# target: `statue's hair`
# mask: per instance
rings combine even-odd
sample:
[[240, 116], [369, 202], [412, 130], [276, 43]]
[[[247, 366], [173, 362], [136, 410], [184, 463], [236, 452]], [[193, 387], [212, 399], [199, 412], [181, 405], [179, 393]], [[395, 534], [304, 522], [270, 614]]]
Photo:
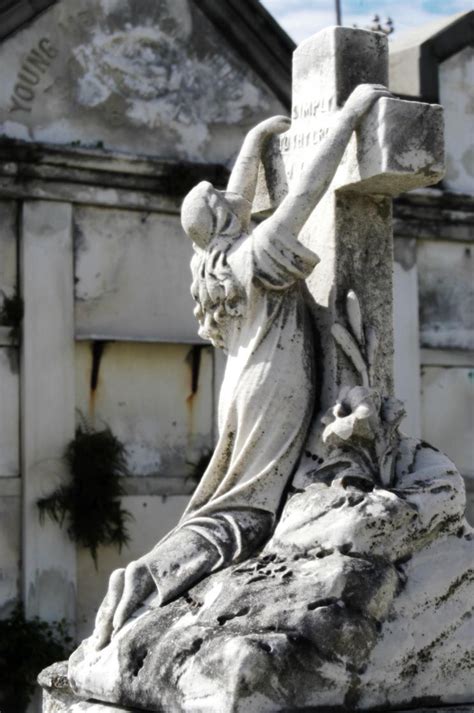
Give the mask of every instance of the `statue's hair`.
[[191, 288], [192, 295], [197, 304], [194, 312], [200, 324], [199, 335], [209, 340], [216, 346], [224, 346], [223, 334], [228, 320], [242, 313], [244, 298], [244, 291], [227, 262], [227, 254], [234, 242], [245, 232], [250, 214], [250, 204], [238, 195], [217, 191], [208, 182], [202, 182], [192, 190], [184, 200], [182, 208], [182, 223], [186, 233], [194, 241], [195, 253], [191, 262], [193, 281]]

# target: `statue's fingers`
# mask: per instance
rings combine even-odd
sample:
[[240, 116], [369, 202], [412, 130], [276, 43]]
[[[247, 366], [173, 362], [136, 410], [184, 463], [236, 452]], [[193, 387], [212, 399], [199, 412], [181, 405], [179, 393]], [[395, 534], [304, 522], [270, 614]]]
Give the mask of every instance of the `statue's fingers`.
[[109, 583], [107, 593], [97, 613], [94, 632], [95, 645], [98, 650], [102, 648], [108, 644], [112, 634], [114, 614], [123, 594], [125, 569], [124, 568], [113, 571], [109, 579]]
[[392, 96], [392, 92], [385, 86], [380, 84], [373, 84], [375, 85], [370, 85], [373, 93], [374, 93], [376, 97], [388, 96]]
[[154, 585], [153, 580], [146, 565], [128, 565], [125, 574], [124, 587], [121, 600], [116, 609], [113, 619], [113, 635], [120, 629], [133, 613], [142, 604], [145, 599], [153, 590]]

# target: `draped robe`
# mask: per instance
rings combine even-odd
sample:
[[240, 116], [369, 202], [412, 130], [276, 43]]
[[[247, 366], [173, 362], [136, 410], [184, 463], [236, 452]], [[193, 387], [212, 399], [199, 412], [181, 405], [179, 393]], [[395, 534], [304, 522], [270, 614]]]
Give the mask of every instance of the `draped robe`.
[[[221, 326], [220, 339], [228, 355], [220, 396], [218, 414], [219, 437], [213, 456], [177, 528], [150, 553], [149, 569], [157, 586], [162, 604], [172, 599], [207, 574], [240, 559], [248, 557], [268, 539], [274, 527], [284, 492], [297, 464], [312, 415], [315, 385], [312, 328], [305, 297], [304, 281], [318, 262], [317, 256], [294, 238], [257, 230], [236, 239], [226, 253], [226, 262], [240, 286], [244, 297], [241, 313], [226, 319]], [[206, 259], [192, 265], [195, 280], [205, 279]], [[171, 561], [179, 559], [179, 568]]]

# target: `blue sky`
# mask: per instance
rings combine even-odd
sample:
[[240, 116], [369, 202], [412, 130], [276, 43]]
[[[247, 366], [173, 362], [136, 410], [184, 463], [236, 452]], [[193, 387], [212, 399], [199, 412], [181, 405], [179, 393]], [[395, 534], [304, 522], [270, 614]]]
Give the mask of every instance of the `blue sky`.
[[[343, 24], [351, 26], [355, 24], [362, 27], [369, 24], [374, 14], [378, 14], [383, 21], [388, 15], [394, 20], [396, 31], [395, 36], [405, 30], [442, 19], [456, 13], [474, 9], [474, 0], [341, 0]], [[334, 0], [261, 0], [262, 4], [270, 11], [290, 36], [297, 42], [325, 27], [335, 23]]]

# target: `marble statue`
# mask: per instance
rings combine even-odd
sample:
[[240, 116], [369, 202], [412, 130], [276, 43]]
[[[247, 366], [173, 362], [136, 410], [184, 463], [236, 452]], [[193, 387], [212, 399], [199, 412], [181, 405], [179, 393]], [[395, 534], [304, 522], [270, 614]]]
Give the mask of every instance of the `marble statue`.
[[[356, 270], [336, 277], [326, 269], [319, 276], [337, 287], [337, 315], [325, 333], [314, 321], [313, 271], [317, 282], [319, 255], [299, 238], [315, 209], [338, 180], [338, 170], [347, 170], [352, 141], [362, 142], [365, 125], [384, 102], [395, 111], [432, 113], [420, 107], [399, 107], [383, 84], [355, 83], [333, 116], [327, 130], [286, 182], [285, 195], [269, 216], [252, 222], [262, 160], [267, 167], [279, 134], [288, 134], [291, 122], [283, 116], [269, 119], [248, 132], [224, 192], [203, 181], [188, 194], [182, 206], [182, 227], [193, 242], [192, 289], [200, 335], [228, 353], [219, 406], [219, 437], [212, 459], [180, 522], [149, 554], [113, 573], [91, 637], [72, 655], [67, 669], [52, 667], [39, 677], [45, 690], [45, 713], [95, 709], [86, 699], [142, 710], [193, 713], [273, 713], [290, 710], [395, 708], [430, 703], [466, 703], [474, 699], [472, 646], [473, 532], [464, 519], [465, 496], [462, 478], [449, 459], [428, 444], [411, 439], [400, 431], [403, 405], [381, 386], [388, 350], [382, 324], [370, 312], [365, 282], [378, 279], [369, 263], [364, 281], [357, 282]], [[370, 167], [370, 177], [360, 168], [357, 178], [385, 221], [385, 195], [395, 193], [394, 184], [422, 185], [439, 179], [437, 148], [416, 150], [413, 165]], [[377, 33], [336, 28], [373, 51], [381, 51]], [[328, 381], [339, 389], [330, 408], [323, 408]], [[334, 352], [334, 369], [322, 368], [321, 350]], [[281, 179], [267, 170], [266, 183]], [[365, 157], [354, 152], [359, 169]], [[355, 178], [345, 182], [354, 192]]]
[[297, 241], [298, 234], [333, 177], [354, 128], [375, 101], [389, 92], [382, 86], [360, 85], [349, 98], [332, 132], [321, 145], [315, 159], [273, 215], [256, 226], [249, 226], [262, 148], [269, 135], [288, 130], [290, 121], [284, 117], [274, 117], [257, 126], [247, 134], [225, 192], [217, 191], [210, 183], [202, 182], [189, 193], [182, 206], [182, 221], [185, 232], [194, 243], [195, 253], [191, 265], [193, 280], [192, 289], [201, 336], [227, 352], [227, 363], [219, 401], [219, 436], [213, 457], [178, 526], [147, 555], [111, 576], [109, 591], [98, 616], [95, 634], [100, 649], [155, 589], [161, 605], [171, 601], [209, 573], [249, 556], [269, 538], [277, 518], [283, 495], [300, 455], [314, 406], [315, 371], [312, 344], [311, 321], [305, 301], [304, 281], [319, 261], [316, 255]]

